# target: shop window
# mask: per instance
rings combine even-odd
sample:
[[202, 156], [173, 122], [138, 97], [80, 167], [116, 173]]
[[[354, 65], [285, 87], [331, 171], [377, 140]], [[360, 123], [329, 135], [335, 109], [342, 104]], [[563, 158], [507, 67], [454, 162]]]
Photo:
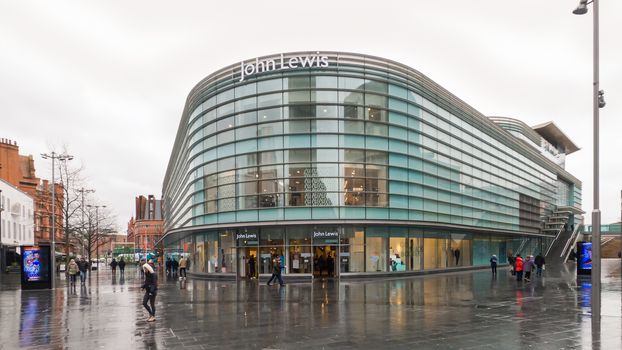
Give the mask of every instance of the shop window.
[[251, 209], [258, 208], [258, 203], [257, 196], [246, 196], [242, 197], [238, 197], [238, 209]]
[[366, 272], [382, 272], [387, 271], [387, 237], [376, 237], [371, 235], [376, 235], [380, 236], [383, 233], [370, 234], [369, 229], [366, 238]]
[[341, 239], [341, 250], [339, 263], [341, 272], [365, 272], [365, 234], [363, 228], [348, 227], [344, 227]]
[[408, 253], [407, 255], [408, 241], [406, 237], [405, 238], [406, 232], [403, 237], [391, 237], [389, 240], [389, 258], [390, 262], [389, 271], [394, 272], [401, 272], [407, 270], [408, 262]]

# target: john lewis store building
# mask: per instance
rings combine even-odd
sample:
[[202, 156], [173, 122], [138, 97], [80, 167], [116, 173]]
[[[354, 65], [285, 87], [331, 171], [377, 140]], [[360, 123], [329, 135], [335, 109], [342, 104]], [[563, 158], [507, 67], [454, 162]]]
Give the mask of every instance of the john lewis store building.
[[556, 233], [548, 221], [561, 207], [571, 221], [580, 220], [581, 182], [563, 168], [566, 155], [578, 149], [552, 122], [534, 129], [513, 118], [488, 118], [416, 70], [396, 62], [373, 56], [336, 52], [295, 52], [256, 58], [226, 67], [201, 80], [188, 96], [163, 185], [165, 224], [164, 248], [167, 256], [187, 255], [192, 260], [190, 271], [198, 275], [240, 279], [271, 272], [273, 264], [281, 259], [286, 275], [310, 278], [321, 276], [379, 276], [487, 265], [491, 254], [496, 254], [504, 264], [507, 253], [538, 253], [546, 248]]

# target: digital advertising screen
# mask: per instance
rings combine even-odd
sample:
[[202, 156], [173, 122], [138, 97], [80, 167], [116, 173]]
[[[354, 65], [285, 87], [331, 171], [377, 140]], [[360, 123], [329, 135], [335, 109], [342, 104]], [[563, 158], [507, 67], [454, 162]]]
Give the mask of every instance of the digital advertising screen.
[[592, 242], [577, 242], [577, 269], [578, 273], [587, 274], [591, 273], [592, 265]]
[[29, 284], [45, 283], [50, 281], [50, 251], [49, 247], [37, 246], [26, 246], [22, 248], [22, 283]]

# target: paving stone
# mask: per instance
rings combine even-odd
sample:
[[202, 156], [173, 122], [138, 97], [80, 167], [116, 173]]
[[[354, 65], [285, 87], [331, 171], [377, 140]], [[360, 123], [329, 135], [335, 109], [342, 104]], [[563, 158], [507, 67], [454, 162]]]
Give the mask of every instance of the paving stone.
[[147, 315], [142, 306], [142, 294], [137, 270], [130, 269], [123, 280], [107, 271], [93, 274], [84, 287], [69, 288], [62, 276], [55, 291], [20, 291], [18, 275], [3, 275], [0, 279], [0, 349], [50, 349], [54, 348], [121, 349], [371, 349], [385, 348], [450, 349], [564, 349], [587, 348], [622, 349], [621, 284], [618, 260], [605, 261], [603, 265], [602, 317], [599, 332], [592, 333], [589, 278], [577, 280], [573, 272], [566, 267], [546, 270], [545, 276], [528, 283], [517, 282], [505, 271], [499, 271], [499, 276], [493, 280], [487, 271], [480, 271], [387, 280], [344, 281], [331, 280], [270, 287], [249, 282], [203, 281], [188, 280], [183, 290], [176, 279], [162, 276], [156, 302], [157, 320], [152, 323], [146, 322]]

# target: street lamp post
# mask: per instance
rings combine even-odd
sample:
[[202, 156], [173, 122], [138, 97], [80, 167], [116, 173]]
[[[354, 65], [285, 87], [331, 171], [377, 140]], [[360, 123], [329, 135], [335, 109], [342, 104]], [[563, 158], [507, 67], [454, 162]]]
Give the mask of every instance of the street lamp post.
[[55, 185], [55, 160], [57, 159], [62, 161], [71, 160], [73, 159], [73, 156], [66, 154], [58, 154], [54, 152], [49, 153], [51, 154], [42, 153], [41, 155], [43, 159], [52, 159], [52, 216], [51, 248], [52, 261], [51, 268], [51, 285], [53, 290], [55, 287], [56, 270], [55, 239], [55, 215], [56, 217], [55, 208], [55, 194], [56, 190]]
[[592, 214], [592, 269], [591, 273], [592, 291], [592, 309], [593, 315], [600, 315], [601, 265], [601, 213], [599, 207], [599, 109], [605, 107], [604, 95], [604, 91], [599, 89], [599, 0], [594, 0], [590, 1], [586, 0], [580, 0], [579, 6], [572, 12], [577, 15], [582, 15], [587, 13], [587, 5], [593, 3], [593, 110], [593, 145], [594, 149], [593, 158], [593, 183], [594, 181], [593, 196], [594, 208]]
[[100, 240], [99, 231], [98, 210], [100, 208], [106, 208], [106, 206], [104, 205], [87, 205], [88, 208], [95, 208], [96, 212], [96, 224], [95, 245], [96, 249], [97, 267], [97, 272], [98, 274], [100, 269], [99, 250], [99, 238]]

